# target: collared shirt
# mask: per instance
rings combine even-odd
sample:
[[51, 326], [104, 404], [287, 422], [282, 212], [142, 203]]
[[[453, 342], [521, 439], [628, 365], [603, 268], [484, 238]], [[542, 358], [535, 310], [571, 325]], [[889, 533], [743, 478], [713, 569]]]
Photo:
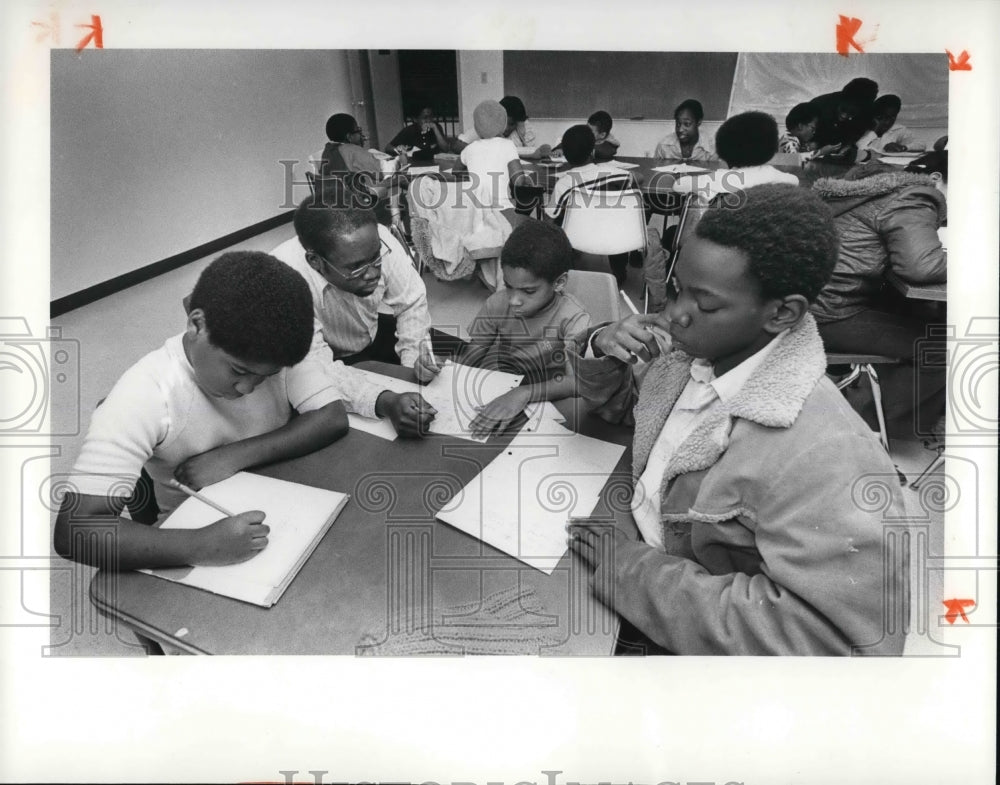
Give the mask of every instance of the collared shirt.
[[925, 149], [925, 144], [919, 142], [913, 132], [905, 126], [895, 124], [880, 137], [872, 130], [867, 132], [857, 143], [859, 149], [867, 149], [877, 152], [883, 152], [886, 144], [892, 143], [904, 145], [908, 151], [921, 151]]
[[427, 305], [426, 290], [408, 255], [386, 226], [378, 225], [380, 239], [390, 248], [383, 258], [380, 280], [374, 292], [365, 298], [335, 287], [309, 265], [305, 257], [305, 251], [296, 236], [272, 250], [272, 255], [289, 265], [305, 278], [312, 294], [314, 313], [324, 341], [329, 345], [335, 359], [351, 355], [365, 349], [376, 336], [379, 310], [389, 309], [397, 319], [397, 338], [396, 349], [403, 366], [413, 367], [419, 354], [419, 345], [428, 333], [431, 323]]
[[706, 145], [707, 141], [704, 134], [700, 134], [699, 139], [695, 144], [689, 157], [685, 158], [682, 152], [681, 143], [674, 131], [658, 143], [655, 152], [655, 157], [659, 159], [676, 159], [696, 161], [710, 161], [717, 160], [717, 156]]
[[[672, 409], [651, 451], [644, 470], [635, 487], [631, 504], [634, 519], [645, 541], [657, 549], [663, 546], [660, 508], [663, 478], [670, 461], [688, 436], [719, 407], [733, 400], [745, 383], [787, 333], [787, 329], [774, 338], [763, 348], [720, 377], [715, 377], [711, 361], [696, 358], [691, 365], [691, 377]], [[723, 450], [728, 445], [728, 428], [725, 433], [718, 434]]]
[[562, 198], [571, 188], [598, 181], [606, 177], [628, 175], [625, 171], [618, 167], [592, 162], [570, 169], [560, 174], [547, 201], [545, 212], [549, 217], [554, 218], [562, 213], [559, 203]]

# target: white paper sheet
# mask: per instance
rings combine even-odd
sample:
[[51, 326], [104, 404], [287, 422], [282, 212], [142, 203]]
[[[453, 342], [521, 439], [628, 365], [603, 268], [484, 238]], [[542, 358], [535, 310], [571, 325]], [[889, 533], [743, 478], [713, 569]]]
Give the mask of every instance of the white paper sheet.
[[427, 166], [410, 166], [405, 170], [407, 174], [413, 175], [417, 175], [440, 172], [440, 167], [437, 165], [429, 165]]
[[[441, 373], [426, 386], [362, 370], [382, 389], [388, 389], [398, 393], [417, 392], [438, 411], [430, 427], [430, 433], [454, 436], [483, 443], [488, 437], [474, 438], [469, 431], [469, 426], [481, 407], [500, 395], [519, 386], [523, 376], [456, 364], [449, 361], [442, 366]], [[378, 428], [378, 422], [351, 415], [358, 424], [359, 429], [381, 437], [395, 439], [385, 434], [384, 426]]]
[[[346, 494], [245, 472], [240, 472], [222, 481], [206, 487], [200, 493], [236, 514], [249, 510], [262, 510], [266, 515], [264, 522], [270, 529], [267, 547], [247, 561], [225, 566], [202, 566], [147, 570], [143, 572], [265, 607], [273, 606], [349, 498]], [[219, 511], [197, 499], [189, 497], [160, 526], [164, 529], [194, 529], [204, 527], [224, 517]]]
[[621, 169], [626, 170], [636, 168], [640, 165], [636, 163], [624, 162], [616, 160], [612, 160], [607, 162], [608, 165]]
[[567, 549], [566, 524], [571, 517], [586, 517], [592, 514], [604, 485], [624, 452], [624, 447], [574, 433], [549, 421], [551, 438], [543, 439], [522, 430], [504, 451], [442, 508], [437, 518], [547, 574], [551, 574]]
[[673, 164], [655, 167], [652, 171], [676, 174], [683, 174], [704, 173], [712, 170], [701, 167], [694, 166], [687, 164], [681, 163], [679, 164]]

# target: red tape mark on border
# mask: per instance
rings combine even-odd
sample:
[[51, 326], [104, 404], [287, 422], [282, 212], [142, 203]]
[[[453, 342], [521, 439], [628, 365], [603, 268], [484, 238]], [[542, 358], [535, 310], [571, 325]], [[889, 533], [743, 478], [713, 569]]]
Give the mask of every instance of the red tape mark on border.
[[849, 47], [853, 46], [857, 51], [863, 53], [864, 51], [862, 47], [854, 38], [863, 24], [862, 20], [856, 18], [839, 15], [839, 22], [836, 28], [836, 49], [838, 53], [844, 56], [848, 56]]
[[103, 28], [100, 16], [91, 14], [91, 24], [79, 24], [75, 27], [91, 30], [84, 38], [80, 40], [76, 46], [76, 51], [79, 53], [91, 43], [98, 49], [103, 49]]
[[950, 600], [944, 600], [943, 603], [947, 609], [945, 616], [946, 621], [950, 624], [954, 624], [959, 617], [968, 624], [969, 620], [965, 612], [965, 608], [970, 608], [975, 606], [975, 601], [971, 599], [952, 599]]
[[949, 61], [949, 71], [971, 71], [972, 67], [969, 61], [970, 59], [970, 55], [966, 50], [962, 50], [957, 59], [955, 57], [951, 51], [946, 49], [946, 51]]

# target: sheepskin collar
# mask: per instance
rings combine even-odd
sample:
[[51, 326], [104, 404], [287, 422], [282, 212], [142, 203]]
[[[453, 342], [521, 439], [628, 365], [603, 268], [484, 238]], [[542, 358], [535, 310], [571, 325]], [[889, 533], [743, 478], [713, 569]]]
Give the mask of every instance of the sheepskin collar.
[[[734, 398], [717, 409], [715, 415], [705, 418], [677, 449], [667, 468], [664, 479], [669, 480], [679, 474], [708, 468], [716, 462], [724, 450], [733, 418], [740, 418], [773, 428], [787, 428], [793, 424], [809, 395], [826, 370], [826, 360], [823, 345], [812, 315], [807, 314], [797, 328], [788, 332], [746, 382]], [[638, 478], [644, 469], [651, 451], [674, 405], [687, 383], [693, 358], [679, 350], [660, 357], [649, 366], [635, 408], [635, 432], [633, 448], [633, 473]]]
[[928, 175], [901, 171], [896, 172], [885, 172], [856, 180], [846, 180], [834, 178], [821, 178], [814, 183], [813, 188], [824, 199], [849, 199], [878, 197], [895, 191], [905, 187], [918, 186], [934, 187], [934, 180]]

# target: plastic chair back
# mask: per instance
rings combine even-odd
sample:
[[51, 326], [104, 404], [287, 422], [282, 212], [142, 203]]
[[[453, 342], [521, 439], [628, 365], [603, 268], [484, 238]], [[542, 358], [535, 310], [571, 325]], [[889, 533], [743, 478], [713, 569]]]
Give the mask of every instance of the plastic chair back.
[[645, 210], [641, 192], [636, 188], [630, 175], [624, 172], [622, 177], [613, 175], [598, 181], [579, 185], [569, 190], [562, 200], [563, 214], [563, 228], [573, 248], [583, 253], [599, 255], [610, 255], [646, 249]]
[[592, 324], [598, 324], [617, 321], [622, 318], [619, 294], [614, 276], [608, 273], [577, 270], [569, 270], [565, 292], [576, 298], [590, 315]]

